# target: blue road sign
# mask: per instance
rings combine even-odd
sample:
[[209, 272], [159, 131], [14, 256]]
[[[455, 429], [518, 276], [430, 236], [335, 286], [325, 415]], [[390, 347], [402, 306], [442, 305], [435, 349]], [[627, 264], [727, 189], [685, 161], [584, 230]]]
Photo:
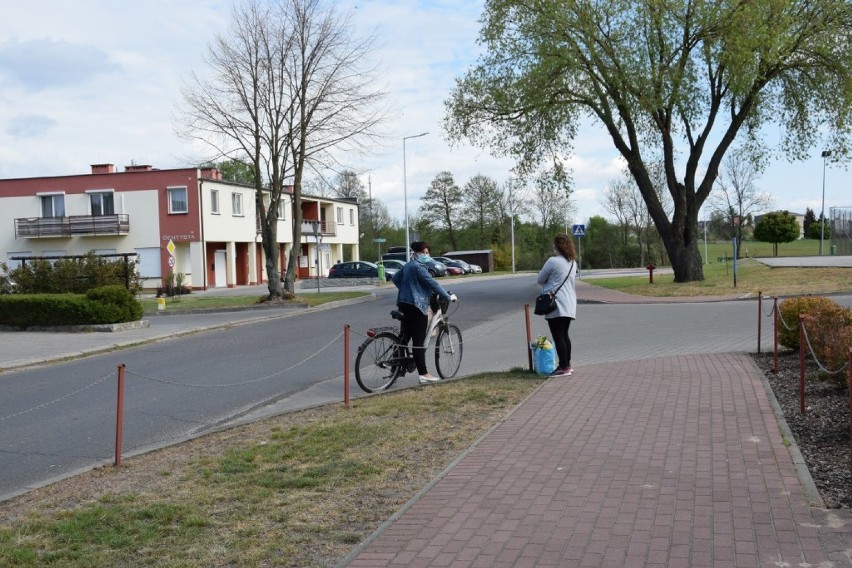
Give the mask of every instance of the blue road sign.
[[584, 237], [585, 235], [585, 225], [583, 224], [574, 224], [572, 227], [573, 235], [577, 237]]

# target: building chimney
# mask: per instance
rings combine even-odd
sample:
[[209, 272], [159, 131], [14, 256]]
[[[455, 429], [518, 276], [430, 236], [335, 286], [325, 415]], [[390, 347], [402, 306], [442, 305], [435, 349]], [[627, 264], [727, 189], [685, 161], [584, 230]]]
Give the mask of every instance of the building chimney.
[[153, 169], [151, 165], [140, 165], [132, 164], [134, 165], [125, 166], [125, 172], [137, 172], [152, 171]]
[[222, 180], [222, 173], [215, 167], [205, 167], [200, 169], [200, 177], [213, 180], [220, 181]]
[[110, 174], [115, 173], [115, 168], [114, 164], [91, 164], [91, 174]]

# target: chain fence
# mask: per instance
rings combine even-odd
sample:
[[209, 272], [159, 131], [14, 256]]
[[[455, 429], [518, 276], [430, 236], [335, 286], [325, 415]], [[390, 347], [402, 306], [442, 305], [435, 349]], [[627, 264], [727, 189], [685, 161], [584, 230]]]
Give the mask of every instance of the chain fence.
[[[809, 355], [813, 360], [821, 371], [829, 375], [837, 375], [846, 371], [849, 365], [848, 361], [840, 368], [836, 370], [829, 370], [818, 358], [814, 350], [807, 332], [807, 327], [803, 325], [802, 329]], [[777, 310], [777, 319], [788, 332], [798, 331], [799, 325], [798, 321], [792, 326], [787, 323], [783, 317], [783, 313], [777, 306], [777, 296], [768, 313], [761, 308], [762, 315], [769, 318], [775, 316]], [[778, 350], [777, 341], [774, 347], [776, 354]]]

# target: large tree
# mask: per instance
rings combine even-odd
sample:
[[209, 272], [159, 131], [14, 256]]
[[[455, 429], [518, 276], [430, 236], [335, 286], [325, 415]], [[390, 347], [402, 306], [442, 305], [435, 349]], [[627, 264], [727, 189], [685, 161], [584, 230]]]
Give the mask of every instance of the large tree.
[[[246, 0], [234, 7], [230, 31], [215, 37], [208, 51], [209, 76], [193, 75], [183, 94], [186, 104], [184, 123], [188, 134], [210, 145], [219, 157], [235, 158], [250, 164], [255, 173], [256, 199], [270, 298], [293, 294], [301, 239], [302, 210], [302, 182], [307, 168], [322, 170], [335, 163], [338, 156], [364, 152], [369, 148], [386, 113], [381, 105], [385, 93], [374, 88], [374, 69], [368, 65], [375, 42], [373, 36], [357, 37], [351, 31], [351, 17], [338, 11], [330, 0]], [[293, 185], [292, 243], [283, 285], [279, 278], [279, 247], [277, 233], [279, 204], [286, 186]]]
[[[588, 115], [603, 125], [634, 179], [667, 250], [677, 283], [704, 279], [697, 234], [698, 211], [713, 188], [722, 159], [737, 137], [748, 133], [753, 158], [767, 150], [759, 141], [760, 127], [776, 122], [784, 135], [779, 147], [791, 158], [803, 158], [815, 144], [832, 148], [836, 157], [848, 158], [852, 123], [852, 4], [847, 0], [596, 0], [486, 0], [480, 39], [485, 51], [479, 63], [459, 79], [447, 103], [446, 127], [452, 140], [464, 139], [516, 157], [522, 172], [541, 159], [568, 154], [583, 117]], [[666, 186], [675, 207], [667, 216], [653, 186], [647, 160], [662, 155]]]

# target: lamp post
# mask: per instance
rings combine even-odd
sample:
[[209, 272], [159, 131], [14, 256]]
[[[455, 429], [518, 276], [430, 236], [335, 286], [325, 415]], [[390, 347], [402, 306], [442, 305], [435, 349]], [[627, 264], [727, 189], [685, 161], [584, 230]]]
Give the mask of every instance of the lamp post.
[[823, 256], [823, 245], [825, 229], [824, 203], [825, 199], [825, 178], [826, 158], [830, 157], [833, 153], [829, 150], [824, 150], [821, 154], [823, 161], [823, 171], [822, 194], [822, 200], [820, 220], [821, 224], [821, 235], [820, 240], [819, 255]]
[[403, 160], [404, 172], [403, 176], [404, 186], [404, 211], [405, 221], [406, 243], [406, 253], [410, 255], [410, 239], [409, 220], [407, 202], [407, 183], [406, 160], [406, 140], [414, 138], [422, 137], [428, 134], [428, 132], [424, 132], [419, 134], [405, 137], [403, 137]]

